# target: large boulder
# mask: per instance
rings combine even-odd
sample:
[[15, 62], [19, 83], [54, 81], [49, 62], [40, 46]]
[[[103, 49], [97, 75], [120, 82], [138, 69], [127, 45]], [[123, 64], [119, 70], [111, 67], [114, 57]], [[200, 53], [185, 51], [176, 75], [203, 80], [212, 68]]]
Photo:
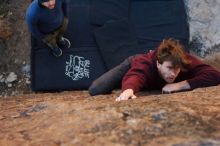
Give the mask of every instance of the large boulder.
[[203, 57], [211, 53], [211, 52], [215, 52], [219, 50], [220, 48], [220, 10], [220, 1], [218, 0], [185, 0], [188, 15], [190, 28], [190, 39], [193, 51], [194, 50], [199, 55]]

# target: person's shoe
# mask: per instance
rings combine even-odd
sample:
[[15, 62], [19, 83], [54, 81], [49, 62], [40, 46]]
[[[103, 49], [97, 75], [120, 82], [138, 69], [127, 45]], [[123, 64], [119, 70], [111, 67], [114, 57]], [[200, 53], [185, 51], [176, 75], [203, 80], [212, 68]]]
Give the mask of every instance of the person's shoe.
[[67, 38], [61, 37], [61, 38], [57, 43], [58, 46], [63, 49], [70, 48], [71, 44], [69, 40]]
[[54, 48], [51, 49], [53, 55], [56, 57], [60, 57], [62, 54], [62, 50], [58, 47]]

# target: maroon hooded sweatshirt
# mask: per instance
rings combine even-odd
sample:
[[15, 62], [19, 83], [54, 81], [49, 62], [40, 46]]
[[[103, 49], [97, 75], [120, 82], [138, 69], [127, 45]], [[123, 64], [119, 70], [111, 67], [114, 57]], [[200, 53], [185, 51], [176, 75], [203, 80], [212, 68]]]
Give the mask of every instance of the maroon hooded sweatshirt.
[[[157, 59], [156, 56], [156, 50], [146, 54], [140, 55], [139, 55], [133, 59], [131, 63], [131, 67], [128, 72], [127, 72], [123, 78], [122, 83], [122, 89], [123, 91], [127, 89], [133, 89], [134, 93], [136, 93], [142, 90], [160, 90], [167, 84], [159, 75], [158, 70], [156, 64]], [[179, 75], [177, 77], [174, 82], [175, 83], [185, 80], [190, 84], [191, 90], [197, 88], [203, 87], [214, 86], [220, 84], [220, 72], [215, 69], [209, 65], [205, 64], [198, 59], [187, 53], [186, 54], [187, 56], [191, 62], [183, 68], [187, 69], [184, 71], [180, 71]]]

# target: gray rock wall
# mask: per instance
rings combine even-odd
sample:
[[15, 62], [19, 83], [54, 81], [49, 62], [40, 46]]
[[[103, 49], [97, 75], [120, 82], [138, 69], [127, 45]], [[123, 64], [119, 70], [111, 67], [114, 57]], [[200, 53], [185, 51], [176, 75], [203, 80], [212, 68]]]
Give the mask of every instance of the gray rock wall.
[[188, 15], [190, 28], [190, 43], [192, 48], [191, 49], [201, 56], [204, 57], [209, 54], [215, 52], [219, 52], [220, 50], [220, 0], [185, 0]]

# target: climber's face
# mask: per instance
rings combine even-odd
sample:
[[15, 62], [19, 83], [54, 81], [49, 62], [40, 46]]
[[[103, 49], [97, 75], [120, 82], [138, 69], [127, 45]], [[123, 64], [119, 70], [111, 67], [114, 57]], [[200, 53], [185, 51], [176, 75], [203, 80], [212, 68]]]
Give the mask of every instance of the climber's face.
[[57, 0], [50, 0], [46, 2], [41, 3], [43, 4], [42, 5], [49, 9], [54, 9], [56, 1]]

